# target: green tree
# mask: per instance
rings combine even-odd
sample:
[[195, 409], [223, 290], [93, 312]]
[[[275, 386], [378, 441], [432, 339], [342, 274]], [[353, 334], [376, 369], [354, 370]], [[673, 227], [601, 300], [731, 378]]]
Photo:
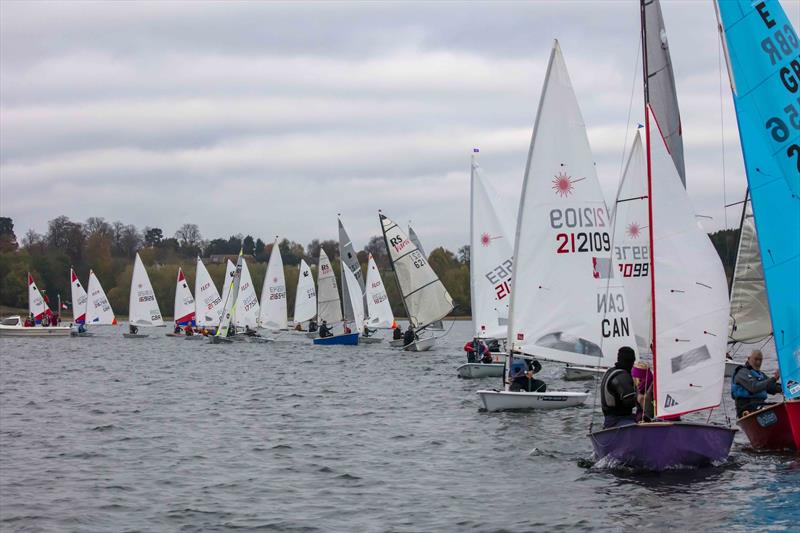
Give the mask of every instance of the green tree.
[[14, 230], [14, 225], [12, 219], [8, 217], [0, 217], [0, 253], [5, 252], [12, 252], [18, 249], [18, 245]]

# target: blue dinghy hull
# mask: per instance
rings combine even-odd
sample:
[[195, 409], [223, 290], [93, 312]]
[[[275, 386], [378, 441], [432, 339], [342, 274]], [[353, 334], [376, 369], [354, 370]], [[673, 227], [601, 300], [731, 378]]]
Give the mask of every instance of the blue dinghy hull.
[[316, 345], [347, 345], [354, 346], [359, 344], [359, 333], [351, 333], [347, 334], [335, 335], [330, 337], [320, 338], [315, 338], [312, 342]]

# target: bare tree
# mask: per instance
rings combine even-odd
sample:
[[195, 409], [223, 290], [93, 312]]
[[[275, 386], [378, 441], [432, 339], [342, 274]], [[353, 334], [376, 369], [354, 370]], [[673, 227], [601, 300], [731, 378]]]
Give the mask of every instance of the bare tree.
[[202, 242], [202, 236], [197, 225], [186, 223], [181, 226], [175, 233], [175, 237], [180, 243], [181, 247], [196, 247]]

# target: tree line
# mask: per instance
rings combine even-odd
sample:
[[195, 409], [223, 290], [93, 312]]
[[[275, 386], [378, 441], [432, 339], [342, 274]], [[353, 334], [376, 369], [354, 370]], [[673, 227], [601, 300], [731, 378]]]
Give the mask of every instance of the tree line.
[[[201, 257], [221, 293], [225, 270], [225, 258], [230, 257], [233, 261], [242, 247], [256, 290], [260, 294], [266, 267], [275, 242], [240, 234], [205, 240], [196, 224], [184, 224], [170, 237], [160, 228], [147, 226], [140, 230], [133, 225], [91, 217], [84, 222], [73, 221], [63, 215], [49, 221], [44, 235], [29, 229], [18, 242], [12, 218], [0, 217], [0, 305], [17, 308], [27, 308], [27, 272], [32, 274], [40, 290], [45, 291], [54, 307], [57, 294], [65, 303], [70, 301], [69, 268], [73, 268], [83, 284], [87, 283], [89, 269], [94, 271], [104, 288], [114, 311], [119, 315], [127, 315], [134, 256], [138, 252], [147, 268], [162, 314], [167, 317], [172, 316], [177, 269], [181, 266], [193, 290], [197, 256]], [[324, 249], [331, 261], [338, 281], [341, 281], [338, 241], [314, 239], [305, 246], [285, 238], [277, 242], [284, 262], [289, 315], [293, 309], [300, 262], [303, 258], [315, 271], [320, 249]], [[444, 248], [434, 248], [428, 259], [452, 296], [457, 307], [455, 315], [471, 314], [469, 288], [469, 246], [464, 246], [456, 254]], [[375, 258], [396, 317], [406, 315], [382, 236], [373, 236], [357, 255], [365, 273], [369, 254]]]

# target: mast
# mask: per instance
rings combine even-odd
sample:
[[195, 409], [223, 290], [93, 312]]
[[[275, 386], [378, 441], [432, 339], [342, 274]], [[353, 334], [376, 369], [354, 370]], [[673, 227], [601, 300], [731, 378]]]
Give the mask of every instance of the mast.
[[[474, 147], [471, 155], [470, 170], [470, 244], [474, 243], [475, 231], [474, 209], [475, 197], [475, 153], [479, 150]], [[470, 256], [470, 267], [469, 269], [470, 281], [471, 313], [473, 317], [473, 335], [477, 338], [475, 320], [476, 298], [476, 292], [474, 284], [474, 280], [476, 280], [475, 266], [475, 262]], [[470, 255], [474, 254], [475, 250], [470, 249]]]

